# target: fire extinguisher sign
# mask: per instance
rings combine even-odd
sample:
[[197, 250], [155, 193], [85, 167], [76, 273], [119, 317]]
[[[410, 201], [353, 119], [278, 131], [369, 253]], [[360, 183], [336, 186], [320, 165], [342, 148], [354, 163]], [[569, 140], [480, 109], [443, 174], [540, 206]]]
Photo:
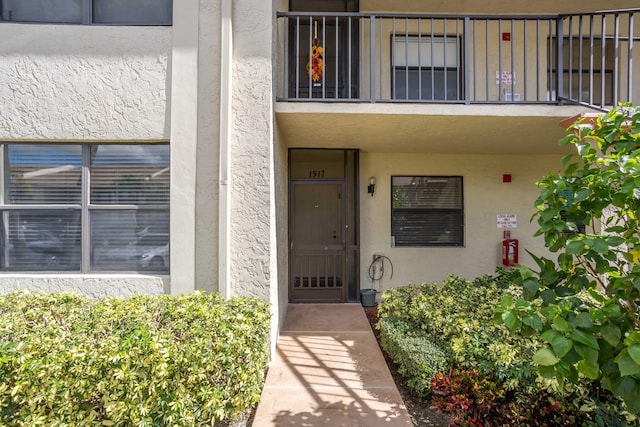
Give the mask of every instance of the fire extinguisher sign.
[[516, 214], [498, 214], [497, 217], [497, 228], [517, 228], [517, 218]]

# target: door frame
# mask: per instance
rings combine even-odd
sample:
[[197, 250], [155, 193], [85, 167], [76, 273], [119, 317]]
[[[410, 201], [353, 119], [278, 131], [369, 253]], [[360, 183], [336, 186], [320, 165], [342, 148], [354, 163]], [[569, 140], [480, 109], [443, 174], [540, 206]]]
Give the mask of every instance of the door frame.
[[[354, 149], [318, 149], [290, 148], [288, 154], [288, 192], [289, 196], [288, 207], [288, 266], [287, 279], [288, 299], [290, 303], [320, 302], [333, 303], [358, 302], [359, 298], [360, 275], [359, 266], [360, 257], [359, 240], [359, 151]], [[336, 298], [334, 292], [332, 297], [324, 298], [304, 297], [305, 292], [295, 292], [294, 285], [295, 280], [293, 259], [295, 249], [293, 245], [295, 237], [293, 227], [295, 219], [294, 204], [294, 186], [300, 184], [339, 184], [341, 188], [341, 202], [340, 211], [343, 237], [342, 251], [342, 288], [340, 296]], [[344, 174], [342, 179], [332, 179], [321, 177], [314, 179], [292, 177], [292, 152], [303, 150], [339, 151], [343, 153], [344, 165]]]

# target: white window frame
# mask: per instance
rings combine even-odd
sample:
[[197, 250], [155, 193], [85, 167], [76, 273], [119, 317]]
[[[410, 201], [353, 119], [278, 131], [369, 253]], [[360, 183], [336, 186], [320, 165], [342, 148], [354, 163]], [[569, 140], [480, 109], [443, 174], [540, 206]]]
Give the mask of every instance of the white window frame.
[[[421, 34], [405, 36], [391, 35], [391, 80], [392, 98], [400, 100], [443, 101], [458, 101], [463, 99], [464, 95], [462, 85], [461, 36], [451, 35], [445, 35]], [[418, 94], [413, 93], [405, 76], [405, 96], [401, 97], [397, 92], [397, 73], [403, 71], [407, 77], [410, 72], [418, 72]], [[443, 78], [447, 85], [452, 82], [447, 76], [447, 72], [455, 72], [455, 86], [451, 88], [446, 87], [441, 96], [436, 96], [438, 87], [435, 83], [436, 72], [443, 72]], [[422, 98], [424, 88], [431, 89], [432, 96], [428, 98]], [[431, 79], [423, 79], [421, 74], [426, 71], [431, 73]], [[455, 96], [449, 96], [448, 91], [455, 88]]]

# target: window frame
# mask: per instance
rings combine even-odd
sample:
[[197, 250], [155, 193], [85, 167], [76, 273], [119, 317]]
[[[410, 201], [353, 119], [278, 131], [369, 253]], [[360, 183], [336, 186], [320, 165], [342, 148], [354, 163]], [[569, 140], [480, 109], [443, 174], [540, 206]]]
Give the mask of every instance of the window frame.
[[[151, 203], [145, 204], [92, 202], [91, 171], [91, 163], [92, 147], [96, 150], [101, 146], [166, 146], [169, 152], [169, 143], [120, 144], [98, 143], [50, 143], [48, 145], [81, 146], [81, 164], [80, 201], [50, 203], [11, 203], [9, 196], [11, 192], [11, 166], [9, 156], [9, 147], [17, 145], [34, 146], [48, 144], [41, 142], [21, 143], [11, 142], [2, 142], [0, 146], [0, 161], [2, 165], [2, 179], [0, 183], [0, 215], [2, 215], [2, 226], [0, 230], [2, 245], [2, 250], [6, 250], [4, 245], [8, 240], [8, 225], [4, 224], [6, 213], [7, 217], [11, 212], [77, 212], [80, 218], [79, 222], [80, 234], [80, 265], [78, 269], [58, 269], [26, 270], [19, 267], [5, 267], [5, 260], [7, 253], [0, 255], [2, 263], [0, 272], [44, 273], [51, 272], [59, 273], [88, 274], [98, 273], [103, 274], [142, 273], [169, 275], [169, 266], [158, 270], [101, 268], [97, 266], [92, 266], [92, 255], [93, 249], [91, 215], [98, 212], [166, 212], [167, 220], [167, 231], [169, 226], [168, 221], [170, 209], [170, 181], [166, 196], [167, 203]], [[163, 169], [163, 173], [169, 173], [169, 167]]]
[[0, 0], [0, 23], [34, 24], [76, 25], [112, 26], [172, 26], [173, 22], [173, 14], [174, 0], [166, 0], [170, 2], [170, 9], [168, 19], [168, 21], [164, 22], [97, 22], [94, 18], [94, 0], [80, 0], [80, 6], [81, 22], [68, 22], [41, 20], [17, 20], [5, 19], [3, 11], [3, 0]]
[[[463, 176], [457, 175], [392, 175], [391, 178], [390, 204], [391, 202], [390, 219], [390, 227], [392, 247], [460, 247], [464, 247], [465, 237], [464, 187], [464, 180]], [[448, 207], [394, 207], [395, 189], [394, 178], [431, 179], [454, 179], [459, 181], [459, 194], [455, 195], [460, 204], [460, 208]], [[395, 219], [395, 214], [403, 212], [412, 213], [421, 213], [428, 214], [441, 213], [445, 215], [455, 214], [454, 217], [459, 217], [460, 221], [458, 232], [459, 238], [453, 240], [436, 242], [434, 241], [417, 244], [413, 244], [410, 242], [399, 241], [398, 236], [393, 234], [396, 228]]]
[[[441, 102], [455, 102], [464, 100], [463, 73], [463, 55], [462, 36], [454, 34], [408, 33], [410, 34], [390, 34], [390, 80], [391, 98], [396, 101], [418, 101]], [[433, 47], [436, 41], [443, 46], [443, 54], [442, 58], [433, 55], [433, 49], [431, 49], [432, 55], [426, 59], [421, 56], [417, 58], [418, 66], [408, 64], [412, 59], [406, 51], [404, 55], [405, 65], [396, 64], [396, 43], [404, 41], [405, 45], [416, 43], [418, 52], [422, 52], [421, 44], [428, 44]], [[414, 98], [408, 86], [408, 71], [417, 71], [419, 75], [426, 70], [431, 72], [430, 86], [434, 89], [431, 94], [431, 98], [423, 98], [422, 93], [424, 86], [419, 76], [418, 96]], [[443, 72], [446, 81], [447, 71], [453, 71], [458, 76], [455, 80], [456, 97], [452, 98], [447, 97], [448, 88], [444, 86], [444, 97], [440, 98], [435, 96], [436, 91], [435, 78], [436, 72]], [[406, 91], [404, 99], [398, 97], [396, 86], [396, 71], [405, 71]], [[448, 66], [447, 43], [455, 43], [455, 66]], [[435, 66], [431, 60], [432, 56], [435, 62], [441, 59], [445, 64]]]

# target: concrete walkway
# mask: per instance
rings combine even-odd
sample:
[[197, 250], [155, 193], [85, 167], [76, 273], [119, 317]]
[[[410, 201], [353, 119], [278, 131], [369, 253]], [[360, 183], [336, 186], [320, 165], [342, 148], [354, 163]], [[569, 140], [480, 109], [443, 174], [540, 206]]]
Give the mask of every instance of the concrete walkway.
[[295, 305], [288, 306], [287, 315], [277, 343], [276, 354], [268, 373], [262, 396], [253, 421], [252, 427], [279, 426], [295, 426], [300, 427], [321, 426], [376, 427], [412, 426], [411, 421], [362, 308], [360, 304], [313, 304]]

